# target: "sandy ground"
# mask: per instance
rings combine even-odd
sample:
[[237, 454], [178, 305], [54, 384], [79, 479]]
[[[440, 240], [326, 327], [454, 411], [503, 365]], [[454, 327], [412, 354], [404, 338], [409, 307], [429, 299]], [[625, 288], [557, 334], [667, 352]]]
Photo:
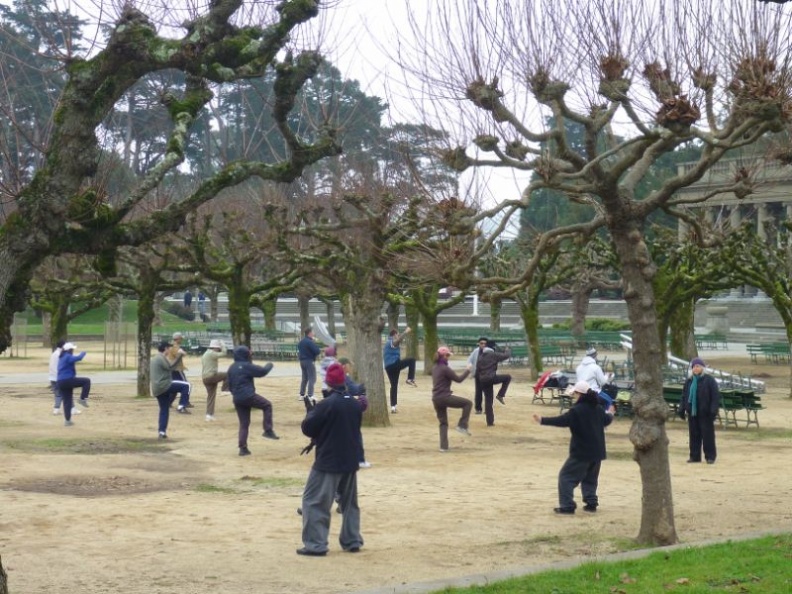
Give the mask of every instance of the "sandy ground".
[[[259, 391], [274, 402], [277, 443], [260, 437], [260, 428], [251, 432], [252, 457], [238, 458], [236, 444], [237, 421], [229, 396], [221, 396], [215, 423], [204, 421], [205, 392], [200, 382], [195, 386], [193, 415], [173, 415], [167, 443], [156, 440], [157, 403], [152, 399], [135, 399], [129, 382], [95, 385], [90, 406], [69, 429], [52, 412], [52, 400], [44, 381], [31, 384], [8, 382], [18, 373], [46, 371], [46, 352], [30, 348], [25, 359], [0, 358], [2, 405], [0, 420], [0, 551], [13, 594], [72, 592], [138, 594], [215, 592], [220, 594], [388, 591], [414, 591], [407, 584], [512, 570], [570, 559], [591, 559], [628, 548], [640, 525], [641, 484], [628, 436], [630, 420], [617, 420], [607, 431], [609, 459], [602, 466], [599, 513], [555, 517], [557, 473], [567, 454], [568, 431], [533, 424], [531, 414], [556, 415], [555, 407], [531, 403], [531, 385], [517, 368], [506, 406], [496, 405], [496, 426], [487, 429], [482, 415], [472, 417], [471, 438], [452, 431], [450, 453], [438, 453], [436, 422], [430, 400], [430, 378], [419, 377], [419, 388], [401, 386], [399, 411], [389, 428], [364, 428], [365, 449], [373, 467], [358, 473], [364, 549], [357, 555], [341, 552], [337, 539], [341, 516], [334, 515], [327, 558], [297, 557], [302, 519], [295, 513], [312, 459], [299, 453], [307, 441], [298, 429], [305, 410], [295, 398], [298, 377], [268, 377], [258, 383]], [[678, 420], [668, 425], [677, 530], [681, 542], [692, 543], [767, 530], [792, 529], [791, 490], [789, 467], [792, 403], [787, 397], [786, 367], [753, 365], [745, 357], [724, 359], [713, 352], [708, 361], [728, 370], [764, 375], [769, 387], [760, 416], [761, 428], [718, 430], [719, 459], [713, 466], [687, 464], [687, 427]], [[101, 355], [89, 356], [78, 370], [89, 376], [101, 369]], [[456, 392], [472, 398], [473, 381], [466, 381]], [[286, 373], [289, 364], [275, 364]], [[197, 358], [189, 366], [200, 369]]]

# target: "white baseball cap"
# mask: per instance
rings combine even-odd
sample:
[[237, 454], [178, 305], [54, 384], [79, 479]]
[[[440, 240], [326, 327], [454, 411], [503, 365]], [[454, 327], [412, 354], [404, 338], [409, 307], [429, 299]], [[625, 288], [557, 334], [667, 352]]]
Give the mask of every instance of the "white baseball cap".
[[74, 343], [68, 342], [63, 345], [63, 350], [66, 351], [75, 350], [77, 347]]

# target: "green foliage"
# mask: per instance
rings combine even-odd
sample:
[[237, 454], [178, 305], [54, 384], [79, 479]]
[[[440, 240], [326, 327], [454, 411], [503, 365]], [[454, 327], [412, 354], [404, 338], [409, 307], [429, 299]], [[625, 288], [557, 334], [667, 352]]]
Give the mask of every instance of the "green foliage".
[[611, 594], [615, 592], [626, 594], [655, 594], [659, 592], [676, 592], [688, 594], [705, 594], [747, 592], [754, 594], [773, 594], [790, 591], [792, 580], [789, 571], [789, 552], [792, 547], [792, 534], [780, 534], [747, 541], [729, 542], [709, 546], [680, 548], [672, 551], [659, 551], [641, 559], [610, 562], [595, 561], [583, 564], [572, 570], [544, 572], [494, 583], [489, 585], [466, 588], [447, 588], [436, 592], [446, 594], [513, 594], [536, 593], [565, 594]]
[[[608, 318], [587, 318], [585, 324], [586, 330], [595, 331], [616, 331], [629, 330], [631, 326], [628, 321], [619, 320]], [[572, 324], [572, 320], [565, 321], [553, 324], [553, 328], [562, 329], [571, 329]]]

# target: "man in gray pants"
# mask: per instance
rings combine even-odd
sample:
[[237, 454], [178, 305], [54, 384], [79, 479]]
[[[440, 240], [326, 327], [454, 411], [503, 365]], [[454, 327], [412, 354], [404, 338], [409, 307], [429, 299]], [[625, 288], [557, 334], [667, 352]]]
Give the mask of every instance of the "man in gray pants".
[[302, 538], [304, 546], [296, 551], [298, 555], [315, 556], [325, 556], [328, 549], [328, 537], [333, 504], [336, 493], [343, 514], [339, 542], [344, 552], [357, 553], [364, 544], [360, 531], [360, 512], [357, 499], [357, 473], [362, 454], [361, 443], [359, 437], [362, 418], [361, 406], [346, 390], [344, 368], [338, 363], [333, 363], [327, 369], [325, 381], [329, 387], [329, 394], [308, 413], [302, 423], [302, 432], [311, 439], [316, 448], [315, 460], [304, 489], [302, 504]]

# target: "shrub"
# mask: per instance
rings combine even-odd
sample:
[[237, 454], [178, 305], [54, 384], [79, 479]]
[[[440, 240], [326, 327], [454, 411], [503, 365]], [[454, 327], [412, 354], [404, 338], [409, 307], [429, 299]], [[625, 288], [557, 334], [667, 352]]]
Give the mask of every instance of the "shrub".
[[195, 318], [195, 313], [190, 309], [185, 307], [183, 304], [175, 302], [166, 302], [164, 306], [164, 310], [171, 314], [188, 321], [193, 321]]

